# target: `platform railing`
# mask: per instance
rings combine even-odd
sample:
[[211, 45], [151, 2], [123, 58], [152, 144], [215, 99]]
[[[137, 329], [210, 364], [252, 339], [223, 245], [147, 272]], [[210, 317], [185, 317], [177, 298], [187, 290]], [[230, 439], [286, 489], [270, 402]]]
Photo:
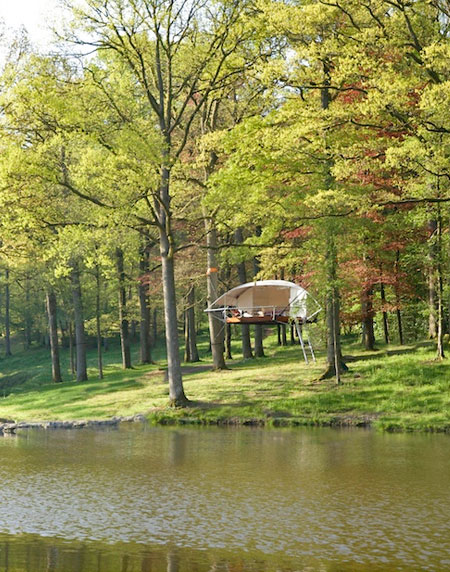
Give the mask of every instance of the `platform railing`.
[[289, 307], [282, 306], [259, 305], [261, 306], [250, 306], [244, 307], [228, 306], [223, 308], [223, 312], [224, 318], [231, 317], [241, 318], [250, 317], [269, 317], [273, 320], [280, 316], [289, 316]]

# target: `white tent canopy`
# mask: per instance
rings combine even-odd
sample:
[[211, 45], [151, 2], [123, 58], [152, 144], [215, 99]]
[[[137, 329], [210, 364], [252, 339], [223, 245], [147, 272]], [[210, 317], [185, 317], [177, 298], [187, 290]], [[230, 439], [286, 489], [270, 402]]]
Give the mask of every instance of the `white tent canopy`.
[[237, 309], [244, 315], [262, 315], [273, 314], [274, 318], [278, 316], [287, 316], [305, 321], [313, 317], [308, 312], [307, 301], [310, 296], [306, 290], [292, 282], [281, 280], [262, 280], [239, 285], [220, 296], [212, 305], [209, 311], [222, 310], [229, 308]]
[[[266, 280], [246, 283], [238, 286], [221, 295], [206, 311], [211, 313], [214, 317], [225, 323], [242, 324], [267, 324], [294, 323], [302, 349], [305, 362], [308, 363], [308, 359], [302, 332], [303, 325], [312, 320], [320, 310], [319, 304], [305, 289], [292, 282], [281, 280]], [[313, 361], [316, 361], [310, 338], [308, 334], [307, 342]]]

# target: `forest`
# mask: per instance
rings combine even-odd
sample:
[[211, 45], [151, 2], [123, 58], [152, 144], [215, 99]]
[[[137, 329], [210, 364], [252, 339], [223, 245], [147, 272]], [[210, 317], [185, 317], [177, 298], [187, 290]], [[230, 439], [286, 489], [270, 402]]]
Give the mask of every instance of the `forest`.
[[[309, 290], [323, 307], [314, 334], [326, 357], [321, 375], [339, 384], [347, 366], [340, 342], [343, 335], [355, 334], [362, 349], [372, 352], [378, 343], [400, 345], [432, 339], [436, 360], [444, 360], [450, 327], [449, 187], [450, 183], [450, 3], [446, 0], [175, 0], [66, 0], [67, 18], [55, 32], [55, 42], [48, 54], [35, 51], [25, 34], [2, 38], [9, 50], [0, 74], [0, 369], [14, 353], [14, 343], [29, 352], [38, 346], [48, 347], [54, 383], [66, 382], [60, 366], [60, 348], [70, 349], [70, 368], [78, 383], [87, 380], [86, 347], [97, 348], [97, 377], [103, 379], [103, 359], [109, 340], [120, 339], [122, 368], [132, 369], [131, 342], [139, 339], [139, 363], [152, 365], [155, 340], [165, 337], [170, 402], [179, 407], [187, 404], [181, 364], [199, 360], [195, 335], [208, 328], [213, 369], [224, 370], [232, 336], [240, 336], [244, 359], [264, 356], [265, 333], [261, 326], [231, 331], [203, 311], [221, 294], [234, 286], [257, 279], [286, 279]], [[290, 327], [278, 327], [278, 344], [289, 342]]]

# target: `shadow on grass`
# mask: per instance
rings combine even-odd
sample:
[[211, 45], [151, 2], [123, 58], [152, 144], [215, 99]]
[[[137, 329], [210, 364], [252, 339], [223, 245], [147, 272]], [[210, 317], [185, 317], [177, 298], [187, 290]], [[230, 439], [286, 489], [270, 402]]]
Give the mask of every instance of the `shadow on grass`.
[[37, 401], [52, 403], [52, 407], [56, 408], [63, 405], [67, 412], [71, 404], [80, 404], [80, 408], [87, 410], [86, 400], [98, 396], [113, 394], [119, 392], [134, 391], [137, 389], [142, 389], [146, 387], [146, 382], [137, 379], [141, 372], [135, 371], [133, 378], [120, 378], [119, 373], [111, 375], [107, 381], [103, 380], [96, 380], [81, 382], [77, 382], [71, 381], [60, 384], [48, 384], [25, 388], [19, 387], [15, 389], [14, 394], [19, 399], [22, 406], [26, 408], [35, 405]]
[[414, 354], [419, 349], [432, 349], [433, 345], [432, 342], [425, 341], [427, 342], [419, 342], [413, 345], [409, 345], [408, 347], [392, 349], [388, 349], [388, 346], [387, 346], [356, 355], [344, 355], [344, 361], [348, 362], [367, 361], [380, 359], [393, 356], [398, 356]]
[[[343, 384], [338, 386], [331, 380], [319, 382], [310, 380], [323, 365], [324, 350], [317, 352], [319, 363], [306, 366], [299, 346], [278, 347], [273, 343], [266, 348], [267, 358], [241, 359], [230, 360], [226, 363], [230, 369], [215, 373], [209, 361], [182, 365], [182, 371], [187, 383], [187, 394], [194, 397], [185, 413], [177, 412], [172, 417], [196, 417], [210, 420], [232, 418], [311, 417], [347, 414], [393, 415], [444, 412], [449, 409], [447, 396], [450, 391], [450, 362], [423, 361], [432, 357], [432, 351], [424, 352], [423, 348], [432, 350], [433, 344], [428, 341], [401, 347], [380, 345], [379, 352], [366, 353], [355, 343], [345, 345], [347, 352], [354, 353], [352, 366], [356, 372], [343, 376]], [[120, 360], [113, 361], [110, 353], [103, 380], [97, 380], [95, 368], [89, 370], [91, 378], [86, 382], [67, 381], [62, 384], [50, 384], [48, 376], [42, 374], [41, 354], [37, 353], [27, 362], [18, 363], [8, 362], [11, 366], [0, 381], [19, 372], [30, 376], [27, 382], [16, 386], [13, 390], [17, 397], [16, 403], [23, 411], [42, 410], [55, 412], [75, 418], [112, 416], [118, 410], [139, 409], [145, 400], [147, 408], [154, 406], [161, 412], [167, 400], [168, 383], [163, 379], [165, 371], [160, 365], [138, 366], [131, 370], [121, 370]]]
[[226, 403], [218, 401], [212, 401], [190, 400], [188, 406], [188, 408], [192, 409], [211, 410], [227, 408], [232, 408], [241, 409], [241, 408], [254, 406], [254, 402], [246, 401], [226, 402]]

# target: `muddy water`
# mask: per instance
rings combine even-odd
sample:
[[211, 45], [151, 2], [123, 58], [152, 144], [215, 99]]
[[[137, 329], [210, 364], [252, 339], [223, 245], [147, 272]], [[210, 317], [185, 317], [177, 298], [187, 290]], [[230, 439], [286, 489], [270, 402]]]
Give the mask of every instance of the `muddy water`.
[[33, 430], [0, 439], [0, 572], [112, 572], [183, 571], [315, 571], [450, 570], [450, 437], [445, 435], [385, 435], [363, 430], [299, 429], [295, 430], [155, 428], [137, 425], [107, 430]]

